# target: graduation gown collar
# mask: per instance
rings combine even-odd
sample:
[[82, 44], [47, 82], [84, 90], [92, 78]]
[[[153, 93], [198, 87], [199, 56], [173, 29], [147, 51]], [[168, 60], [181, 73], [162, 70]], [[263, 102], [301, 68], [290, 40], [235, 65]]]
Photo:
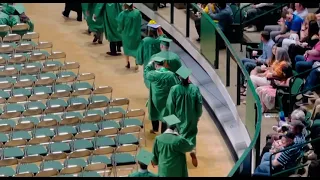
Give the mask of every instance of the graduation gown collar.
[[168, 134], [179, 135], [178, 132], [176, 132], [170, 129], [167, 129], [164, 133], [164, 134]]
[[148, 173], [150, 171], [147, 170], [139, 169], [139, 173]]

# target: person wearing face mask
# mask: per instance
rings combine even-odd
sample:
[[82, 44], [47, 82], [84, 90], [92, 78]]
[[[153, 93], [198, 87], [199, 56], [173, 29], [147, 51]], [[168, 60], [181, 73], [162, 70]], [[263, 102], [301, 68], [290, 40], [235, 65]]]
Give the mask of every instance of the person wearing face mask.
[[[130, 56], [136, 58], [137, 54], [137, 50], [139, 45], [141, 41], [141, 22], [142, 16], [139, 10], [133, 8], [133, 3], [124, 3], [124, 10], [119, 14], [117, 18], [118, 20], [118, 32], [120, 32], [121, 36], [124, 53], [126, 60], [127, 65], [125, 67], [129, 69], [130, 67], [130, 63], [129, 58]], [[136, 64], [136, 69], [137, 71], [138, 67]]]
[[[161, 29], [161, 26], [158, 24], [153, 20], [152, 20], [148, 23], [147, 28], [148, 28], [147, 37], [146, 37], [141, 41], [137, 51], [136, 62], [136, 64], [141, 65], [143, 65], [143, 69], [149, 63], [151, 56], [159, 52], [160, 52], [160, 42], [159, 38], [163, 36], [164, 36]], [[148, 89], [149, 87], [149, 83], [146, 79], [145, 74], [143, 74], [145, 84]]]
[[154, 57], [158, 56], [159, 57], [165, 58], [164, 65], [167, 68], [171, 71], [175, 73], [181, 66], [181, 61], [179, 55], [169, 50], [170, 44], [172, 41], [172, 40], [165, 37], [160, 37], [159, 40], [161, 41], [160, 46], [161, 51], [158, 53], [153, 55], [151, 58]]
[[[146, 79], [150, 82], [149, 89], [149, 98], [147, 104], [148, 108], [149, 118], [152, 122], [152, 130], [149, 132], [155, 134], [159, 129], [159, 120], [161, 120], [163, 115], [163, 111], [165, 110], [166, 106], [166, 102], [171, 87], [179, 83], [175, 74], [164, 67], [164, 58], [158, 57], [154, 57], [145, 68], [144, 72], [146, 75]], [[166, 124], [162, 122], [161, 131], [163, 133], [166, 129]]]
[[194, 144], [194, 150], [190, 154], [192, 159], [192, 163], [196, 168], [198, 165], [195, 148], [196, 146], [196, 138], [198, 130], [197, 125], [200, 118], [202, 114], [202, 96], [198, 87], [190, 83], [189, 78], [192, 72], [192, 71], [184, 66], [181, 66], [176, 72], [180, 80], [180, 84], [174, 85], [176, 86], [171, 87], [168, 98], [167, 97], [166, 109], [163, 116], [172, 114], [176, 115], [181, 121], [177, 126], [178, 131], [181, 136], [185, 138]]

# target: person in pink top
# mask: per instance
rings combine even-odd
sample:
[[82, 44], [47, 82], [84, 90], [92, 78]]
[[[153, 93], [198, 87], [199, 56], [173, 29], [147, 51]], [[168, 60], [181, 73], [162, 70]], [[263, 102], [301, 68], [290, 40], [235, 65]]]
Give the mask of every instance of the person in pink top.
[[[296, 70], [299, 74], [300, 73], [312, 68], [313, 63], [316, 61], [320, 61], [320, 40], [311, 50], [307, 50], [304, 55], [297, 55], [295, 58], [296, 66], [295, 64]], [[319, 34], [320, 36], [320, 33]]]

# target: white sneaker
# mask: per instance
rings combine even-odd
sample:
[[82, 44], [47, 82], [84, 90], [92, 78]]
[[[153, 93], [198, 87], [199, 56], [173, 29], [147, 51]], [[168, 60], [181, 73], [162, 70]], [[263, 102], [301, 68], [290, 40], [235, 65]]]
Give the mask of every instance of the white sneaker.
[[247, 29], [246, 30], [246, 31], [251, 32], [256, 32], [257, 31], [257, 27], [255, 26], [253, 26]]
[[272, 129], [276, 132], [278, 132], [279, 127], [277, 126], [272, 126]]
[[244, 27], [243, 31], [244, 30], [245, 31], [249, 28], [251, 27], [250, 26]]

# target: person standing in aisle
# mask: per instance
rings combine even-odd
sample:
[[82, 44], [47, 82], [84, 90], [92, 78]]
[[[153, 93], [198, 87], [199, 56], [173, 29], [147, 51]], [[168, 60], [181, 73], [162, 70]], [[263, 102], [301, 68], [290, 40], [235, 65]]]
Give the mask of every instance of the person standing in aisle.
[[88, 30], [87, 31], [90, 36], [91, 32], [89, 28], [90, 23], [90, 19], [92, 21], [91, 17], [88, 17], [87, 14], [88, 9], [89, 5], [89, 3], [81, 3], [82, 10], [84, 18], [86, 21], [88, 28]]
[[[148, 36], [143, 39], [141, 41], [137, 51], [136, 64], [141, 65], [143, 65], [143, 69], [145, 69], [145, 66], [149, 63], [151, 56], [161, 51], [160, 46], [160, 42], [159, 37], [162, 37], [163, 35], [162, 31], [161, 30], [161, 26], [157, 24], [156, 23], [154, 20], [152, 20], [148, 23], [147, 28], [148, 26]], [[143, 76], [144, 78], [144, 82], [147, 88], [149, 88], [149, 81], [146, 80], [146, 75], [144, 72]]]
[[197, 125], [200, 118], [202, 114], [202, 96], [198, 87], [190, 83], [189, 78], [192, 72], [192, 71], [184, 66], [182, 66], [177, 70], [176, 74], [178, 74], [180, 80], [180, 84], [176, 85], [171, 88], [167, 100], [166, 109], [163, 116], [173, 114], [177, 116], [181, 121], [177, 126], [178, 131], [181, 136], [185, 138], [194, 144], [194, 150], [190, 154], [192, 159], [192, 163], [196, 168], [198, 165], [195, 148], [196, 146], [196, 137], [198, 130]]
[[158, 165], [158, 173], [159, 177], [188, 177], [188, 171], [187, 166], [186, 157], [185, 153], [192, 150], [194, 146], [191, 142], [184, 138], [175, 131], [176, 125], [180, 123], [180, 120], [174, 115], [170, 115], [162, 118], [166, 123], [168, 128], [166, 130], [163, 134], [156, 136], [154, 143], [153, 152], [154, 156], [152, 162], [153, 165]]
[[[129, 69], [130, 67], [130, 63], [129, 58], [130, 56], [136, 58], [137, 50], [141, 40], [141, 22], [142, 16], [139, 10], [133, 8], [133, 3], [124, 3], [124, 10], [119, 14], [118, 19], [118, 30], [121, 34], [122, 38], [122, 43], [127, 65], [125, 67]], [[135, 69], [137, 70], [138, 66], [136, 65]]]
[[[163, 66], [163, 61], [166, 59], [159, 57], [154, 57], [145, 68], [144, 72], [146, 75], [146, 79], [150, 82], [149, 89], [149, 98], [147, 103], [149, 115], [149, 118], [152, 122], [152, 130], [149, 132], [155, 134], [159, 129], [159, 122], [162, 118], [162, 114], [166, 107], [166, 102], [170, 88], [178, 83], [176, 75]], [[162, 122], [161, 129], [162, 134], [166, 129], [166, 124]]]
[[157, 177], [157, 175], [153, 173], [148, 170], [148, 166], [151, 162], [154, 156], [153, 154], [141, 148], [136, 158], [138, 161], [139, 167], [139, 171], [133, 173], [128, 176], [129, 177]]
[[161, 41], [160, 46], [161, 51], [158, 53], [153, 55], [152, 58], [157, 56], [160, 57], [165, 58], [164, 65], [167, 68], [171, 71], [175, 73], [181, 66], [181, 61], [179, 55], [171, 51], [169, 51], [170, 43], [172, 40], [167, 38], [163, 36], [162, 36], [158, 39]]
[[98, 41], [99, 44], [102, 44], [103, 36], [103, 26], [102, 17], [97, 17], [94, 14], [96, 10], [97, 9], [95, 9], [98, 3], [82, 3], [82, 7], [86, 13], [85, 17], [89, 28], [88, 32], [92, 33], [93, 31], [94, 35], [93, 43], [96, 43]]
[[92, 3], [93, 5], [93, 12], [92, 19], [93, 21], [92, 26], [92, 30], [90, 31], [94, 32], [94, 36], [93, 43], [96, 43], [98, 41], [99, 44], [102, 44], [103, 40], [104, 28], [104, 17], [103, 13], [101, 13], [104, 7], [103, 6], [104, 3]]
[[105, 37], [109, 42], [110, 51], [106, 53], [109, 55], [114, 56], [121, 55], [116, 51], [121, 51], [121, 35], [117, 30], [118, 23], [117, 22], [117, 17], [120, 13], [122, 10], [122, 4], [120, 3], [97, 3], [94, 15], [97, 17], [101, 17], [103, 22], [103, 28], [105, 33]]
[[80, 2], [73, 2], [71, 3], [65, 3], [65, 9], [62, 13], [63, 16], [67, 18], [69, 18], [70, 11], [75, 11], [77, 14], [77, 21], [81, 22], [82, 20], [82, 7]]

